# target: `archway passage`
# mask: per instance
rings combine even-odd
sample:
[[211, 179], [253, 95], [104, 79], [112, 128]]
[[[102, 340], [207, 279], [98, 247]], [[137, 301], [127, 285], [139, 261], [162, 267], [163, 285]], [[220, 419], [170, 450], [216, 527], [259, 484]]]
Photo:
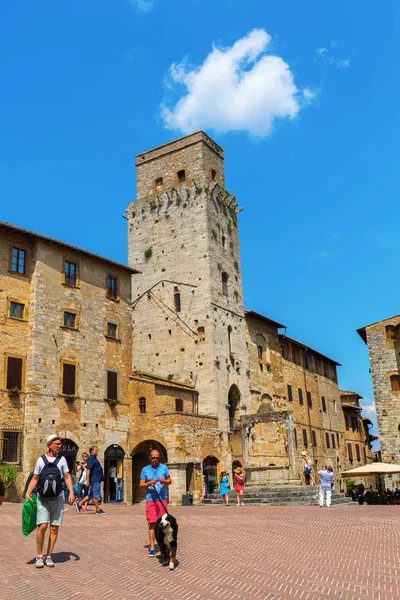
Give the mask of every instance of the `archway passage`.
[[233, 473], [235, 469], [239, 467], [242, 468], [242, 463], [238, 460], [234, 460], [232, 463], [232, 479], [233, 477]]
[[124, 498], [124, 461], [125, 451], [117, 444], [113, 444], [106, 449], [104, 457], [104, 492], [105, 502], [122, 502]]
[[203, 474], [203, 493], [204, 497], [214, 492], [218, 486], [217, 472], [217, 468], [219, 461], [215, 456], [209, 455], [203, 461], [203, 468], [202, 466]]
[[236, 428], [239, 424], [240, 408], [240, 392], [237, 386], [233, 384], [230, 389], [228, 396], [229, 416], [229, 420], [230, 428], [232, 429]]
[[160, 463], [167, 463], [168, 459], [166, 450], [162, 444], [154, 440], [146, 440], [139, 444], [132, 453], [132, 487], [133, 485], [132, 493], [133, 503], [139, 503], [145, 501], [146, 491], [145, 489], [140, 489], [139, 484], [140, 474], [144, 466], [149, 465], [149, 455], [152, 450], [158, 450], [160, 454]]
[[62, 438], [61, 443], [60, 454], [65, 457], [71, 474], [75, 474], [76, 470], [76, 458], [79, 448], [76, 443], [71, 440], [67, 438]]

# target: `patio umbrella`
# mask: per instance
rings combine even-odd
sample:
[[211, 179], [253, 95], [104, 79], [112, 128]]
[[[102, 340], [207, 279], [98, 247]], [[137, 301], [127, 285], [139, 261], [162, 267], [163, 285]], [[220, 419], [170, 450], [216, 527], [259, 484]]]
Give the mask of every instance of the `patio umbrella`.
[[366, 465], [342, 472], [342, 477], [359, 477], [373, 475], [387, 474], [391, 474], [400, 473], [400, 465], [388, 463], [378, 462], [373, 462]]

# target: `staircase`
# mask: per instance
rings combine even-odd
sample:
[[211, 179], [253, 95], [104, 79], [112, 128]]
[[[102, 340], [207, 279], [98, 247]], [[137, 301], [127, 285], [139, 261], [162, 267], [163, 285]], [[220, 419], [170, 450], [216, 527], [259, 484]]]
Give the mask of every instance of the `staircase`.
[[[319, 486], [298, 486], [282, 486], [274, 488], [247, 486], [244, 493], [244, 505], [280, 505], [303, 506], [318, 505], [318, 498]], [[351, 498], [345, 496], [333, 490], [332, 495], [332, 505], [347, 504], [352, 502]], [[208, 494], [208, 497], [203, 499], [203, 504], [222, 504], [222, 500], [218, 493]], [[236, 506], [236, 496], [235, 492], [231, 490], [229, 497], [229, 503]]]

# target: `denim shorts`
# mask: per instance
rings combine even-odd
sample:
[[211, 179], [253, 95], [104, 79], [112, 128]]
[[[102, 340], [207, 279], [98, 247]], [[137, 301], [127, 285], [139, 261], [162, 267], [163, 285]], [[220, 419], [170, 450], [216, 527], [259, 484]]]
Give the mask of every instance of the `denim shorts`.
[[63, 494], [55, 498], [44, 498], [39, 495], [37, 497], [37, 525], [45, 523], [49, 523], [52, 525], [61, 526], [62, 522], [64, 506], [64, 496]]
[[90, 485], [88, 493], [89, 498], [100, 499], [101, 497], [100, 486], [100, 482], [94, 482]]

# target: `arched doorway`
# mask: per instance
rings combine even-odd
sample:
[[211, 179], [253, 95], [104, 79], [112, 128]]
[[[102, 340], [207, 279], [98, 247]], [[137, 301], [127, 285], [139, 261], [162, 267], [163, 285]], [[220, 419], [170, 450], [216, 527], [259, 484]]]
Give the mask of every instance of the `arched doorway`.
[[113, 444], [106, 449], [104, 457], [104, 494], [105, 502], [123, 502], [124, 462], [125, 451], [117, 444]]
[[139, 484], [140, 474], [143, 467], [149, 464], [149, 455], [152, 450], [158, 450], [160, 454], [160, 462], [165, 464], [168, 460], [167, 456], [167, 452], [163, 445], [154, 440], [146, 440], [137, 446], [132, 453], [132, 483], [133, 487], [132, 492], [133, 503], [139, 503], [145, 501], [146, 491], [145, 489], [140, 489]]
[[205, 497], [209, 494], [213, 493], [218, 486], [217, 471], [217, 467], [219, 460], [215, 456], [209, 455], [203, 461], [203, 481], [204, 495]]
[[[239, 467], [242, 468], [242, 463], [238, 460], [236, 460], [232, 462], [232, 475], [234, 471], [234, 470]], [[233, 474], [232, 477], [233, 479]]]
[[66, 438], [62, 438], [61, 443], [60, 454], [65, 457], [71, 474], [75, 474], [76, 470], [76, 458], [79, 447], [70, 439]]
[[232, 430], [239, 426], [240, 406], [240, 391], [236, 385], [232, 385], [229, 391], [228, 397], [229, 415], [229, 423], [231, 431]]

